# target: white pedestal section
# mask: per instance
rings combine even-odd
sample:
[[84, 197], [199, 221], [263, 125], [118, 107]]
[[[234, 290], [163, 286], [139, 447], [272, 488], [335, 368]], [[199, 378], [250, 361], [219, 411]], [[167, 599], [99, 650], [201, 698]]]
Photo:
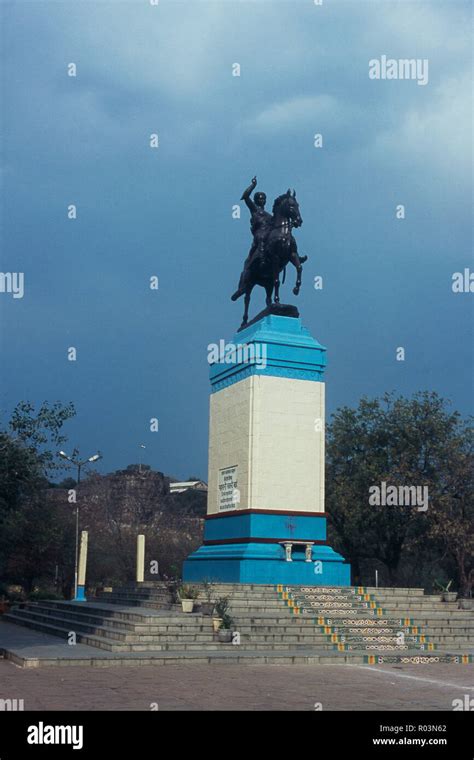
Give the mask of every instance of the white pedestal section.
[[[324, 512], [324, 427], [325, 383], [265, 375], [253, 375], [212, 394], [210, 401], [209, 468], [208, 515], [244, 509], [299, 511], [319, 513]], [[226, 476], [236, 484], [233, 498], [230, 498], [230, 487], [226, 485]]]

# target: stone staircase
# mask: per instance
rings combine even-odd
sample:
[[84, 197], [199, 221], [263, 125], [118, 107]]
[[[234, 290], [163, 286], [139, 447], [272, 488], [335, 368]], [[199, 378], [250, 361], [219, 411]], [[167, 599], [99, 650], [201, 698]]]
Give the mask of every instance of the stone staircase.
[[[292, 610], [294, 615], [311, 616], [311, 620], [339, 651], [370, 650], [400, 652], [412, 649], [434, 651], [438, 645], [412, 617], [400, 617], [396, 615], [397, 609], [390, 611], [384, 609], [374, 595], [363, 588], [321, 588], [317, 589], [300, 587], [290, 588], [279, 587], [278, 591], [280, 596]], [[438, 635], [438, 643], [452, 645], [466, 643], [466, 631], [461, 635]], [[408, 606], [405, 602], [404, 609]]]
[[[96, 596], [95, 601], [106, 602], [109, 604], [118, 604], [122, 606], [145, 606], [151, 609], [172, 609], [172, 598], [167, 586], [164, 582], [145, 582], [143, 583], [130, 583], [117, 588], [112, 591], [99, 591]], [[181, 610], [181, 606], [175, 605], [176, 612]]]
[[424, 595], [423, 589], [375, 589], [356, 587], [296, 587], [228, 584], [215, 584], [212, 589], [213, 597], [229, 596], [233, 626], [233, 644], [220, 643], [213, 631], [211, 618], [200, 613], [198, 604], [205, 599], [202, 588], [197, 603], [197, 611], [189, 614], [182, 613], [180, 605], [174, 604], [164, 582], [146, 582], [142, 584], [131, 584], [98, 595], [95, 600], [85, 603], [76, 602], [46, 601], [19, 605], [3, 616], [5, 620], [60, 637], [74, 640], [119, 658], [162, 662], [165, 653], [168, 661], [188, 659], [209, 661], [222, 655], [240, 661], [257, 661], [263, 657], [265, 662], [437, 662], [442, 661], [471, 662], [474, 649], [474, 613], [469, 610], [457, 610], [457, 603], [443, 603], [438, 595]]

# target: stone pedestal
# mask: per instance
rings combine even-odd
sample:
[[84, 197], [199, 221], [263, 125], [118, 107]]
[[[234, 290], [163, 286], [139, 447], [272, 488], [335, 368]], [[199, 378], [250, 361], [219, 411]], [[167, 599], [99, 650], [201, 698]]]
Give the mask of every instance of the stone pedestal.
[[145, 550], [145, 535], [140, 533], [137, 537], [136, 560], [136, 583], [143, 583], [144, 579]]
[[88, 531], [82, 531], [81, 534], [80, 550], [79, 555], [78, 579], [77, 594], [74, 601], [87, 601], [85, 594], [86, 574], [87, 562], [88, 540]]
[[323, 375], [326, 361], [324, 348], [308, 332], [297, 317], [268, 315], [236, 334], [218, 361], [211, 365], [211, 380], [208, 507], [203, 545], [186, 560], [182, 574], [186, 581], [199, 581], [205, 578], [223, 582], [329, 585], [350, 585], [350, 566], [326, 543], [326, 516], [324, 510], [324, 428], [325, 408]]

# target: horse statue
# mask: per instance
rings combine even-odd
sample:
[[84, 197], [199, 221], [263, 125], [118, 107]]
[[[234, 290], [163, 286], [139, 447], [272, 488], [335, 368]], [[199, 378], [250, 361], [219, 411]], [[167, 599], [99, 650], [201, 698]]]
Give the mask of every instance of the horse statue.
[[257, 284], [266, 290], [266, 304], [268, 308], [272, 303], [272, 295], [274, 304], [279, 304], [280, 274], [283, 270], [283, 283], [285, 280], [286, 266], [290, 261], [296, 269], [296, 282], [292, 292], [297, 296], [300, 289], [303, 263], [307, 260], [307, 256], [299, 257], [296, 242], [292, 234], [292, 229], [300, 227], [303, 221], [301, 217], [295, 191], [292, 192], [288, 189], [286, 193], [277, 197], [273, 204], [272, 217], [267, 226], [266, 236], [248, 262], [242, 274], [238, 289], [231, 297], [234, 302], [244, 294], [244, 312], [241, 328], [248, 324], [248, 312], [252, 290]]

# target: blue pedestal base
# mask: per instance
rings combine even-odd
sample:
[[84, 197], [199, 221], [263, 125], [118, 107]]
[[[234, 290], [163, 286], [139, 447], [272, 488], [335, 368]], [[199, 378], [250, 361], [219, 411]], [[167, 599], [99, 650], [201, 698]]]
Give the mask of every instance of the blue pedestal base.
[[85, 586], [78, 586], [77, 589], [77, 594], [75, 598], [75, 601], [83, 602], [87, 601], [85, 594]]
[[[314, 585], [347, 586], [351, 584], [350, 565], [326, 543], [326, 520], [324, 516], [302, 514], [262, 513], [245, 511], [238, 514], [219, 516], [206, 520], [204, 543], [199, 549], [188, 557], [183, 566], [183, 578], [185, 582], [201, 582], [206, 579], [215, 582], [257, 584]], [[292, 561], [287, 561], [283, 541], [293, 542]], [[314, 542], [311, 552], [311, 561], [307, 561], [305, 553], [305, 542]]]

